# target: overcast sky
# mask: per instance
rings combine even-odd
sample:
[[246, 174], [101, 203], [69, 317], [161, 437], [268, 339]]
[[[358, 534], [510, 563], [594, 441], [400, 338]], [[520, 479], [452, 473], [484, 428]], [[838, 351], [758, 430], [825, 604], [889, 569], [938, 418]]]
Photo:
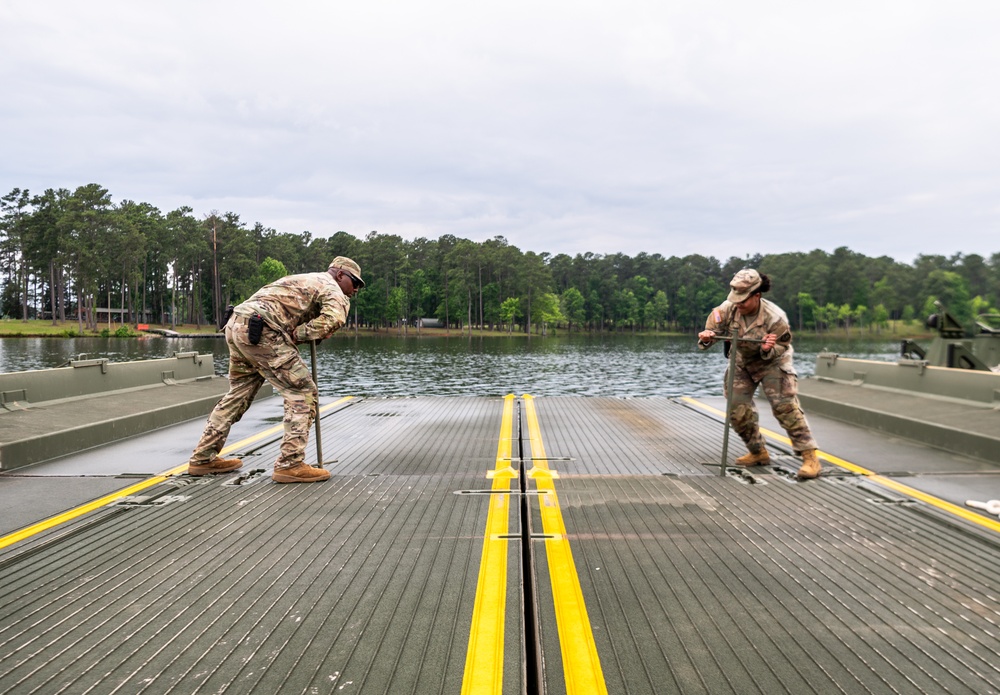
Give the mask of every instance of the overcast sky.
[[603, 0], [334, 2], [2, 0], [0, 9], [0, 193], [101, 183], [115, 199], [148, 202], [166, 212], [186, 204], [199, 218], [216, 209], [285, 232], [327, 236], [341, 229], [360, 237], [372, 230], [414, 238], [450, 234], [479, 241], [501, 234], [517, 247], [538, 252], [737, 256], [839, 247], [909, 262], [920, 253], [991, 255], [1000, 248], [1000, 1], [933, 1]]

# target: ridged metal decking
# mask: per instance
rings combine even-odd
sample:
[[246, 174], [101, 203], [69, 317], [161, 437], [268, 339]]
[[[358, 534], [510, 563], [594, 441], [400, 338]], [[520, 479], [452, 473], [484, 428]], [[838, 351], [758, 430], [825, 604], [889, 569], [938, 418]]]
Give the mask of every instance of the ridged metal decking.
[[[995, 536], [847, 476], [796, 483], [780, 471], [794, 471], [795, 461], [777, 456], [777, 470], [743, 477], [718, 476], [722, 426], [716, 420], [671, 399], [529, 398], [517, 399], [398, 399], [358, 401], [323, 418], [324, 446], [334, 477], [326, 484], [280, 486], [261, 476], [196, 479], [179, 476], [143, 492], [149, 498], [98, 510], [5, 549], [0, 556], [0, 691], [23, 693], [199, 692], [406, 693], [517, 692], [632, 693], [988, 693], [1000, 690], [1000, 560]], [[278, 448], [273, 438], [246, 451], [244, 472], [268, 468]], [[498, 662], [486, 673], [491, 649]]]
[[[560, 474], [555, 486], [578, 569], [609, 693], [794, 693], [995, 692], [1000, 685], [998, 563], [996, 545], [965, 533], [848, 477], [799, 483], [781, 474], [758, 474], [741, 482], [703, 464], [717, 462], [722, 451], [693, 411], [664, 400], [544, 399], [537, 406], [546, 457], [575, 459], [549, 462]], [[542, 611], [546, 651], [557, 653], [551, 611]], [[562, 679], [557, 659], [547, 658], [547, 679], [559, 693]], [[537, 573], [545, 595], [546, 576]], [[799, 465], [789, 458], [788, 473]]]

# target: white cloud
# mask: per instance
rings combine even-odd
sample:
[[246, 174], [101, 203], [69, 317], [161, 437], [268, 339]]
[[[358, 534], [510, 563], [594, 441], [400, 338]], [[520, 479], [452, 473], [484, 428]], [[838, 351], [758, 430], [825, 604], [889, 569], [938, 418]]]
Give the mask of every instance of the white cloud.
[[163, 209], [228, 210], [282, 231], [399, 233], [405, 237], [451, 234], [481, 240], [501, 233], [519, 247], [536, 251], [729, 255], [848, 246], [860, 252], [909, 260], [918, 253], [994, 252], [1000, 99], [992, 83], [1000, 52], [996, 42], [1000, 6], [990, 2], [845, 2], [824, 5], [790, 2], [382, 2], [343, 4], [181, 1], [169, 4], [8, 0], [0, 9], [3, 150], [0, 187], [40, 189], [98, 182], [118, 199], [145, 200]]

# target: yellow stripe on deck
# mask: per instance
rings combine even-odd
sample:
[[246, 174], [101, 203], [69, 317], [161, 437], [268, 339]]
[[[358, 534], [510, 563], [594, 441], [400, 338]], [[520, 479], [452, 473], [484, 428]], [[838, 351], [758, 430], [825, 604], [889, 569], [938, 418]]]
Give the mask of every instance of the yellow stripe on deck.
[[[187, 469], [187, 462], [158, 475], [70, 510], [7, 535], [0, 538], [0, 549], [4, 548], [79, 517], [121, 499], [166, 481], [170, 476], [183, 474]], [[222, 449], [219, 455], [226, 455], [283, 430], [283, 424], [269, 428]], [[353, 396], [346, 396], [318, 409], [318, 414], [353, 399]]]
[[538, 490], [546, 494], [539, 495], [543, 534], [553, 537], [545, 539], [545, 544], [567, 693], [571, 695], [599, 695], [608, 693], [579, 579], [554, 485], [554, 474], [548, 467], [533, 397], [527, 394], [523, 396], [525, 417], [531, 446], [531, 455], [535, 463], [528, 475], [534, 479]]
[[506, 537], [509, 525], [510, 482], [517, 475], [511, 467], [511, 458], [514, 415], [514, 396], [510, 394], [505, 397], [495, 465], [491, 475], [493, 481], [490, 499], [463, 680], [462, 695], [502, 694], [503, 680], [505, 611], [507, 596], [507, 569], [508, 543]]
[[[865, 477], [870, 481], [914, 499], [919, 500], [946, 512], [996, 532], [1000, 532], [1000, 523], [969, 510], [883, 476], [875, 472], [825, 452], [817, 450], [818, 456], [835, 465]], [[683, 397], [681, 400], [692, 405], [725, 418], [725, 412], [690, 397]], [[763, 428], [759, 428], [763, 435], [790, 446], [791, 440], [780, 434]]]

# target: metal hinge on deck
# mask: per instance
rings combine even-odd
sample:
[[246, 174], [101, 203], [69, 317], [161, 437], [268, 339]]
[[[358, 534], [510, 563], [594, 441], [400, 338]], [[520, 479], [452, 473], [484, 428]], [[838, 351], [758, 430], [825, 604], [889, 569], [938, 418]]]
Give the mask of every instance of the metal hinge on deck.
[[84, 356], [80, 355], [81, 359], [76, 360], [71, 360], [68, 365], [74, 368], [82, 368], [95, 366], [99, 367], [102, 374], [106, 374], [108, 370], [109, 359], [105, 358], [89, 359], [82, 359]]
[[9, 411], [19, 410], [23, 410], [28, 407], [27, 400], [27, 393], [24, 388], [15, 390], [0, 392], [0, 406]]
[[264, 475], [267, 471], [263, 468], [255, 468], [249, 470], [230, 480], [228, 480], [221, 485], [226, 486], [241, 486], [256, 482], [264, 478]]
[[898, 506], [902, 507], [917, 506], [922, 504], [919, 500], [902, 498], [898, 499], [878, 498], [870, 498], [866, 501], [872, 504], [884, 506]]
[[726, 471], [726, 475], [746, 484], [753, 485], [767, 485], [766, 481], [759, 477], [754, 475], [744, 468], [727, 467]]
[[188, 500], [190, 496], [180, 495], [148, 496], [149, 495], [135, 495], [121, 498], [109, 506], [130, 507], [159, 507], [176, 502], [182, 502]]
[[173, 353], [173, 357], [179, 360], [191, 358], [195, 365], [201, 365], [202, 363], [201, 355], [196, 351], [190, 351], [186, 352], [174, 351]]

